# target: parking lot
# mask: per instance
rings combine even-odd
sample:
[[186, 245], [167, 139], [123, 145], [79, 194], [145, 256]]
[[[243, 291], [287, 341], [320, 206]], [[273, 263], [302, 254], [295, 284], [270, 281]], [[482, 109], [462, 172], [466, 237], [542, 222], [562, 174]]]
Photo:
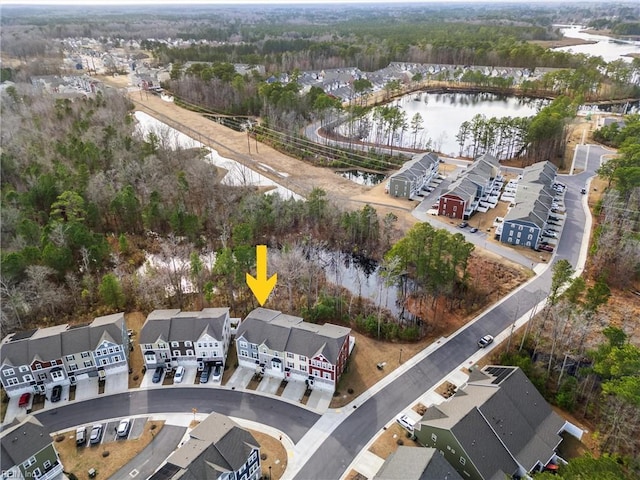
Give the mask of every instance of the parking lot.
[[[90, 424], [79, 427], [86, 427], [86, 441], [84, 444], [77, 446], [80, 448], [85, 447], [89, 448], [97, 445], [104, 444], [116, 441], [121, 441], [139, 438], [143, 433], [145, 424], [148, 420], [148, 417], [140, 417], [138, 418], [132, 418], [129, 431], [126, 437], [118, 437], [116, 431], [121, 419], [118, 419], [107, 422]], [[99, 441], [94, 443], [90, 443], [90, 438], [93, 427], [98, 425], [102, 426], [102, 430]]]

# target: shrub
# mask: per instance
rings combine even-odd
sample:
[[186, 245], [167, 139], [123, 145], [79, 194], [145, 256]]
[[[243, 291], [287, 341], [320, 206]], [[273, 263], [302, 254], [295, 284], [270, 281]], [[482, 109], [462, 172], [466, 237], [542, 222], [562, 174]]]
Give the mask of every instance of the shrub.
[[106, 458], [107, 457], [109, 456], [110, 452], [108, 451], [103, 451], [102, 453], [102, 457]]

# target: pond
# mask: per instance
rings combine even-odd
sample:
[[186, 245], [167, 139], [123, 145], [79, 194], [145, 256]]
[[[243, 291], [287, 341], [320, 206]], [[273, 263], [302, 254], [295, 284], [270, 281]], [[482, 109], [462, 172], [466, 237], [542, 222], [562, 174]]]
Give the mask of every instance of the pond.
[[374, 186], [381, 183], [386, 177], [386, 175], [382, 173], [365, 171], [355, 170], [346, 170], [342, 171], [336, 171], [336, 173], [344, 178], [349, 180], [360, 185], [369, 186]]
[[[415, 114], [419, 114], [423, 119], [422, 128], [414, 135], [410, 127], [393, 139], [394, 146], [438, 151], [445, 155], [456, 157], [462, 154], [456, 137], [463, 122], [472, 120], [475, 115], [482, 114], [488, 118], [495, 117], [527, 117], [536, 115], [541, 107], [547, 104], [548, 100], [523, 97], [503, 96], [491, 93], [424, 93], [418, 94], [409, 94], [393, 101], [391, 105], [397, 106], [406, 113], [407, 122], [410, 123]], [[373, 111], [367, 117], [370, 126], [368, 137], [364, 138], [365, 142], [376, 143], [377, 134], [373, 119]], [[345, 124], [338, 127], [340, 134], [347, 136], [349, 127]]]

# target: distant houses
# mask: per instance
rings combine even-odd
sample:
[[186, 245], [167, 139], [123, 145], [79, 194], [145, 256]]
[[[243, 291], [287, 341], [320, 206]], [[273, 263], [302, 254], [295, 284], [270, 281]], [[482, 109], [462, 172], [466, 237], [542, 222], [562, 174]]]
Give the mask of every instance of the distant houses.
[[437, 175], [439, 167], [439, 157], [434, 153], [415, 154], [411, 160], [404, 163], [400, 170], [390, 176], [388, 182], [388, 194], [394, 197], [408, 199], [412, 199], [419, 195], [424, 187], [425, 189]]
[[331, 324], [320, 325], [304, 322], [302, 318], [263, 308], [258, 308], [250, 312], [238, 327], [235, 341], [238, 361], [238, 365], [253, 369], [259, 374], [290, 380], [304, 381], [309, 388], [334, 391], [344, 370], [354, 342], [349, 328]]
[[209, 479], [224, 480], [257, 480], [262, 478], [260, 451], [260, 446], [250, 432], [242, 428], [226, 416], [213, 412], [189, 433], [189, 439], [168, 457], [165, 463], [148, 480], [203, 480]]
[[0, 381], [8, 396], [12, 398], [27, 393], [47, 395], [56, 384], [65, 387], [76, 384], [83, 377], [96, 376], [105, 380], [111, 375], [128, 370], [129, 341], [123, 312], [94, 319], [89, 325], [62, 325], [19, 332], [7, 335], [0, 344]]
[[199, 370], [212, 366], [219, 366], [224, 367], [231, 337], [230, 317], [228, 308], [206, 308], [198, 312], [182, 312], [178, 309], [168, 310], [155, 310], [149, 314], [141, 330], [138, 341], [147, 370], [160, 367], [170, 370], [180, 365], [184, 366], [197, 365]]
[[34, 417], [29, 415], [21, 420], [15, 420], [4, 428], [0, 434], [1, 453], [0, 458], [2, 473], [2, 479], [27, 479], [31, 478], [43, 480], [63, 479], [63, 466], [47, 429]]

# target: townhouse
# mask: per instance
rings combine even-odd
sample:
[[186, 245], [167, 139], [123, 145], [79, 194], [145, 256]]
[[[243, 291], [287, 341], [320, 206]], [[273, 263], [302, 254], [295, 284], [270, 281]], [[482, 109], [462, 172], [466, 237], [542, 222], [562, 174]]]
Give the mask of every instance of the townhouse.
[[147, 369], [152, 369], [161, 366], [167, 369], [173, 369], [179, 365], [197, 365], [200, 370], [207, 366], [220, 366], [224, 368], [231, 335], [229, 308], [206, 308], [198, 312], [182, 312], [178, 309], [156, 310], [149, 314], [141, 330], [138, 340]]
[[354, 341], [349, 328], [331, 324], [320, 325], [304, 322], [302, 318], [284, 314], [278, 311], [261, 308], [251, 311], [238, 327], [236, 337], [236, 345], [238, 364], [244, 367], [255, 369], [258, 373], [286, 380], [305, 381], [308, 387], [334, 391], [353, 347]]
[[505, 214], [502, 230], [500, 234], [500, 241], [506, 243], [534, 248], [538, 247], [543, 231], [547, 229], [555, 194], [553, 187], [557, 173], [557, 167], [550, 162], [545, 162], [539, 162], [524, 169], [522, 177], [519, 181], [512, 208]]
[[11, 424], [4, 428], [0, 434], [1, 455], [0, 456], [2, 480], [19, 478], [24, 479], [33, 478], [41, 480], [61, 480], [65, 478], [63, 474], [63, 466], [47, 429], [34, 417], [30, 415], [20, 420], [14, 420]]
[[61, 325], [9, 334], [1, 342], [0, 382], [10, 398], [26, 393], [46, 394], [56, 385], [66, 386], [75, 384], [81, 377], [94, 376], [104, 379], [111, 375], [128, 370], [129, 341], [123, 312], [96, 318], [90, 324], [80, 325]]
[[401, 198], [412, 199], [420, 194], [422, 189], [428, 186], [438, 173], [439, 165], [439, 157], [434, 153], [415, 154], [410, 161], [404, 163], [400, 170], [391, 175], [388, 181], [388, 192], [391, 196]]
[[419, 443], [426, 447], [433, 448], [441, 452], [452, 467], [464, 478], [472, 480], [484, 480], [500, 478], [525, 478], [529, 473], [543, 471], [547, 466], [563, 462], [556, 451], [563, 438], [560, 434], [565, 431], [580, 438], [582, 431], [555, 413], [520, 368], [509, 366], [488, 366], [483, 369], [472, 371], [466, 386], [445, 402], [427, 409], [422, 419], [414, 427], [414, 433]]
[[166, 463], [151, 476], [148, 480], [201, 480], [205, 479], [228, 480], [257, 480], [262, 478], [260, 452], [260, 446], [250, 432], [242, 428], [226, 416], [213, 412], [189, 433], [189, 439], [168, 457]]
[[488, 197], [502, 178], [500, 174], [500, 165], [497, 158], [489, 154], [484, 154], [476, 159], [449, 187], [447, 191], [440, 196], [438, 210], [439, 214], [450, 218], [467, 219], [478, 209], [481, 199]]

